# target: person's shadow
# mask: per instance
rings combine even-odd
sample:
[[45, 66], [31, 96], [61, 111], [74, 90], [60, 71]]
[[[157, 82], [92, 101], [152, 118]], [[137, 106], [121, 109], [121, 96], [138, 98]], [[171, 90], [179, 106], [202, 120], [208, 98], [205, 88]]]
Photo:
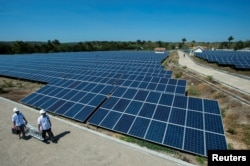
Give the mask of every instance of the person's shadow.
[[58, 142], [61, 138], [70, 133], [70, 131], [65, 131], [55, 136], [54, 139]]

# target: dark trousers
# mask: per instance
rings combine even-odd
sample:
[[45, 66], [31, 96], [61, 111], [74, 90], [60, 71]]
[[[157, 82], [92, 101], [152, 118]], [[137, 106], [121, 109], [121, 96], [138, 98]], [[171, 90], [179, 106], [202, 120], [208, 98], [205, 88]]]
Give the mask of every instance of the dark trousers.
[[25, 137], [25, 125], [24, 124], [20, 126], [17, 126], [18, 130], [20, 130], [19, 134], [19, 138], [21, 133], [22, 133], [22, 137]]
[[45, 140], [46, 138], [46, 133], [48, 133], [49, 137], [53, 142], [54, 138], [54, 135], [51, 130], [51, 127], [50, 129], [44, 130], [42, 130], [42, 136]]

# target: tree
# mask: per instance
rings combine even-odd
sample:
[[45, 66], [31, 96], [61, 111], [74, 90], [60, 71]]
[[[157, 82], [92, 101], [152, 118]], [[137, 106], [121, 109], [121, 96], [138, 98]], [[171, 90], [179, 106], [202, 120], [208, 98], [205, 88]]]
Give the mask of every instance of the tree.
[[183, 38], [182, 40], [182, 44], [181, 48], [183, 46], [185, 49], [185, 42], [187, 41], [186, 38]]
[[232, 47], [231, 46], [231, 41], [234, 40], [233, 36], [229, 36], [228, 39], [228, 48]]
[[183, 38], [182, 40], [182, 44], [185, 45], [186, 40], [187, 42], [186, 38]]
[[194, 39], [191, 44], [191, 47], [194, 47], [196, 45], [196, 41]]

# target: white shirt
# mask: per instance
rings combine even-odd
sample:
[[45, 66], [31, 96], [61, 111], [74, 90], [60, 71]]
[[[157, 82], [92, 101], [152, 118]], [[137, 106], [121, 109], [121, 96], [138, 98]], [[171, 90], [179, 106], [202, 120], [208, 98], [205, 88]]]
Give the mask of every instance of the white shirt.
[[51, 128], [51, 126], [49, 122], [49, 116], [48, 115], [42, 116], [42, 115], [38, 118], [37, 123], [38, 124], [40, 124], [40, 130], [47, 130]]
[[12, 122], [15, 122], [15, 124], [17, 127], [23, 125], [24, 123], [24, 117], [22, 113], [20, 111], [19, 114], [15, 113], [12, 115]]

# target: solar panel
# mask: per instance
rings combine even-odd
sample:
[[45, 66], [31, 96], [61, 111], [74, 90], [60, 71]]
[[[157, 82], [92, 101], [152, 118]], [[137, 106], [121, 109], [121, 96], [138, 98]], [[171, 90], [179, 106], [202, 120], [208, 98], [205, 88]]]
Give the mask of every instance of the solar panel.
[[195, 53], [195, 56], [206, 60], [209, 62], [215, 62], [221, 65], [228, 66], [233, 66], [234, 68], [241, 69], [250, 69], [250, 53], [246, 51], [247, 52], [239, 51], [207, 51], [207, 50], [200, 53]]
[[168, 55], [156, 55], [152, 52], [144, 51], [146, 52], [120, 52], [112, 51], [110, 52], [94, 52], [72, 53], [46, 54], [17, 55], [9, 56], [0, 56], [0, 75], [8, 76], [44, 82], [48, 83], [37, 91], [22, 99], [22, 103], [38, 108], [43, 108], [58, 115], [104, 128], [165, 146], [196, 154], [203, 156], [207, 156], [207, 149], [226, 149], [227, 147], [218, 102], [213, 100], [190, 97], [185, 96], [187, 80], [171, 78], [173, 72], [165, 69], [159, 63]]

